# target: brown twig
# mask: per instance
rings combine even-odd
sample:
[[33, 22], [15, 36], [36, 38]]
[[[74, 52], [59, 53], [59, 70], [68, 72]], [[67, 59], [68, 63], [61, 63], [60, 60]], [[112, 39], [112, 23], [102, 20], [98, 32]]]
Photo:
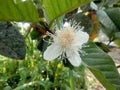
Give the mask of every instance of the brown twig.
[[120, 68], [120, 65], [117, 65], [119, 66], [115, 66], [118, 68]]

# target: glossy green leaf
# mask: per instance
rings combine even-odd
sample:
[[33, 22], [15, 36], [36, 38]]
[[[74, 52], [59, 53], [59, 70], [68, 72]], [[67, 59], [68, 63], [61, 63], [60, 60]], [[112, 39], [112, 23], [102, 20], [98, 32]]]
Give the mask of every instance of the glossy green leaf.
[[101, 23], [103, 26], [103, 30], [106, 34], [108, 37], [113, 37], [113, 32], [118, 31], [118, 29], [116, 25], [115, 24], [104, 10], [98, 10], [97, 13], [98, 18]]
[[103, 26], [110, 30], [116, 30], [117, 28], [113, 22], [104, 10], [98, 10], [97, 13], [99, 19]]
[[120, 0], [107, 0], [103, 1], [104, 3], [104, 5], [111, 5], [119, 1]]
[[35, 6], [32, 0], [24, 0], [26, 1], [20, 0], [7, 0], [3, 1], [5, 0], [0, 0], [0, 5], [1, 3], [0, 8], [0, 21], [26, 21], [30, 22], [28, 21], [33, 22], [37, 22], [39, 20], [37, 11]]
[[117, 29], [118, 27], [120, 32], [120, 8], [108, 8], [110, 9], [106, 9], [105, 11], [107, 14], [117, 27]]
[[1, 22], [3, 23], [0, 22], [0, 55], [1, 55], [12, 58], [17, 59], [24, 59], [26, 54], [26, 50], [24, 40], [22, 36], [17, 29], [17, 28], [10, 23], [6, 22], [8, 23], [4, 22], [5, 23]]
[[107, 90], [116, 90], [117, 87], [117, 90], [120, 90], [120, 76], [111, 57], [109, 56], [95, 45], [94, 43], [90, 43], [87, 45], [89, 45], [88, 47], [84, 47], [83, 49], [86, 53], [82, 55], [82, 58], [84, 62], [94, 75], [102, 84], [106, 89]]
[[51, 22], [50, 23], [51, 25], [53, 21], [60, 16], [73, 10], [76, 8], [78, 8], [78, 7], [86, 4], [90, 2], [91, 1], [93, 0], [43, 0], [43, 3], [47, 16], [49, 20], [47, 20]]

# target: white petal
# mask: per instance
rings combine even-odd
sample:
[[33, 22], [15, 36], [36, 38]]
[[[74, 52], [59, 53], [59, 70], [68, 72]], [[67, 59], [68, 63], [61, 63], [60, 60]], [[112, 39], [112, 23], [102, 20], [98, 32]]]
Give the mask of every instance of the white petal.
[[77, 32], [76, 33], [76, 44], [80, 45], [80, 46], [85, 43], [89, 40], [89, 35], [87, 33], [80, 30]]
[[43, 55], [43, 58], [46, 60], [52, 60], [56, 58], [62, 54], [62, 48], [61, 50], [60, 46], [53, 44], [48, 47], [47, 48]]
[[81, 60], [80, 56], [78, 52], [70, 51], [68, 51], [66, 52], [68, 59], [72, 65], [77, 67], [81, 64]]

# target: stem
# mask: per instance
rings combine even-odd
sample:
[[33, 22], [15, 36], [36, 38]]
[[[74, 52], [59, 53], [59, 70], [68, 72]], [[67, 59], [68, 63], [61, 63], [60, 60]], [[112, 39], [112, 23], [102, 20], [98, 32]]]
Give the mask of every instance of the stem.
[[115, 39], [112, 38], [112, 40], [111, 38], [107, 45], [107, 46], [111, 45], [109, 44], [115, 40]]
[[25, 40], [26, 38], [30, 32], [32, 27], [30, 24], [30, 28], [29, 26], [24, 36]]
[[73, 72], [72, 70], [69, 70], [70, 83], [70, 86], [71, 90], [75, 90], [75, 85], [74, 81]]
[[118, 65], [117, 68], [120, 68], [120, 65]]

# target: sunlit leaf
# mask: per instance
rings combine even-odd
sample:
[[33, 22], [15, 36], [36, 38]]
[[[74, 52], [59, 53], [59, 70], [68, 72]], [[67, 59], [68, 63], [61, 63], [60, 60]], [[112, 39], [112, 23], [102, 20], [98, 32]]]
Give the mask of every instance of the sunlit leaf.
[[94, 75], [102, 84], [106, 89], [107, 90], [116, 90], [117, 87], [117, 90], [120, 90], [120, 76], [111, 57], [107, 55], [107, 54], [97, 47], [96, 46], [95, 44], [91, 43], [88, 44], [89, 46], [82, 49], [86, 52], [83, 56], [82, 54], [82, 58], [84, 62]]
[[24, 0], [26, 1], [20, 0], [7, 0], [3, 1], [5, 0], [0, 0], [0, 5], [1, 3], [0, 8], [0, 21], [24, 21], [37, 22], [39, 20], [37, 11], [35, 6], [32, 0]]
[[120, 39], [118, 39], [114, 41], [117, 46], [120, 47]]
[[47, 15], [51, 25], [51, 22], [52, 24], [54, 20], [60, 16], [73, 10], [76, 8], [78, 8], [78, 7], [86, 4], [90, 2], [91, 1], [93, 0], [56, 0], [58, 1], [54, 0], [43, 0], [43, 4]]

